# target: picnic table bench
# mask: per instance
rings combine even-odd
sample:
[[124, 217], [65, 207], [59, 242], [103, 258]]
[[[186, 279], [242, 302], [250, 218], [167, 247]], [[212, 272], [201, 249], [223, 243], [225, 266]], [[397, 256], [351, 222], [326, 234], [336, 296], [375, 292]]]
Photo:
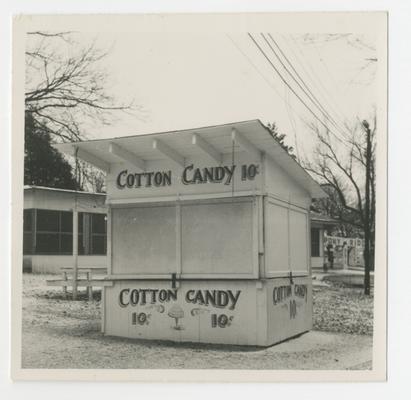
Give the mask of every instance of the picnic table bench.
[[[103, 267], [77, 267], [77, 279], [75, 283], [76, 287], [86, 287], [89, 300], [93, 300], [93, 286], [96, 287], [110, 286], [113, 284], [111, 282], [104, 279], [107, 272], [107, 268]], [[67, 297], [67, 286], [73, 286], [73, 280], [74, 267], [61, 267], [60, 270], [62, 274], [62, 278], [58, 279], [51, 279], [46, 281], [47, 286], [62, 286], [64, 295]], [[95, 276], [96, 273], [98, 277]]]

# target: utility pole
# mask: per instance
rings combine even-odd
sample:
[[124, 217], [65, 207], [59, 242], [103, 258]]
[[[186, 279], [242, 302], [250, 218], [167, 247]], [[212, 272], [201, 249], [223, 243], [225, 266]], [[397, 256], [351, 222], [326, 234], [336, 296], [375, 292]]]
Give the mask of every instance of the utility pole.
[[364, 248], [364, 261], [365, 265], [364, 286], [364, 294], [369, 296], [370, 292], [370, 272], [371, 264], [370, 243], [371, 235], [370, 212], [370, 169], [372, 160], [371, 149], [371, 130], [368, 123], [365, 119], [362, 124], [366, 133], [366, 150], [365, 159], [366, 163], [365, 196], [365, 203], [364, 226], [364, 239], [365, 243]]
[[78, 171], [78, 146], [75, 149], [75, 165], [76, 185], [74, 198], [73, 217], [73, 278], [72, 276], [73, 281], [72, 285], [73, 289], [73, 293], [72, 294], [73, 300], [77, 300], [78, 292], [78, 204], [77, 193]]

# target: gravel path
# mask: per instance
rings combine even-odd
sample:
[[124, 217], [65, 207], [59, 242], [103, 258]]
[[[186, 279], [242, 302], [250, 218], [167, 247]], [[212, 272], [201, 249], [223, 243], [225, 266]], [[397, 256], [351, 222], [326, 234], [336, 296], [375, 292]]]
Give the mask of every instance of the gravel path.
[[[124, 339], [104, 336], [100, 331], [100, 304], [98, 300], [91, 302], [85, 300], [68, 301], [61, 298], [61, 290], [47, 288], [44, 283], [47, 277], [27, 274], [24, 278], [22, 368], [116, 368], [177, 369], [181, 368], [196, 369], [201, 368], [220, 369], [371, 369], [372, 335], [363, 335], [313, 331], [275, 346], [263, 349], [238, 346], [224, 346], [197, 344], [179, 344], [175, 343]], [[321, 302], [316, 294], [317, 306]]]

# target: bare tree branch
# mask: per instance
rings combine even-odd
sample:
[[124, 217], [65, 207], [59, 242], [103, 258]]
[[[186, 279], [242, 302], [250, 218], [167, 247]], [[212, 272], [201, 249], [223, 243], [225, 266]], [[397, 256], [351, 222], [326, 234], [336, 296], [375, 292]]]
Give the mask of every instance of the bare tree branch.
[[[87, 135], [81, 130], [80, 123], [86, 118], [95, 120], [102, 124], [107, 124], [114, 119], [114, 112], [125, 112], [132, 113], [139, 109], [134, 106], [133, 101], [125, 103], [118, 103], [106, 90], [108, 77], [100, 62], [107, 56], [108, 52], [97, 48], [95, 41], [83, 48], [76, 50], [77, 45], [73, 38], [73, 32], [45, 32], [35, 31], [27, 33], [31, 39], [26, 52], [26, 82], [25, 105], [26, 112], [30, 114], [43, 126], [49, 126], [49, 130], [54, 136], [56, 140], [78, 140]], [[64, 40], [64, 45], [54, 43], [55, 40]], [[64, 46], [68, 46], [68, 51], [64, 51]]]
[[[327, 131], [322, 131], [315, 124], [308, 125], [315, 134], [317, 139], [317, 146], [314, 152], [314, 157], [310, 162], [306, 159], [302, 161], [304, 168], [314, 177], [329, 188], [328, 192], [333, 194], [333, 198], [322, 203], [321, 206], [332, 212], [331, 216], [343, 223], [348, 223], [363, 229], [365, 221], [364, 190], [365, 182], [366, 150], [363, 131], [359, 128], [362, 123], [358, 120], [354, 127], [350, 127], [351, 136], [346, 138], [349, 146], [344, 148], [338, 145]], [[370, 211], [371, 221], [375, 220], [375, 147], [376, 120], [374, 115], [372, 135], [372, 151], [373, 155], [371, 169], [371, 207]]]

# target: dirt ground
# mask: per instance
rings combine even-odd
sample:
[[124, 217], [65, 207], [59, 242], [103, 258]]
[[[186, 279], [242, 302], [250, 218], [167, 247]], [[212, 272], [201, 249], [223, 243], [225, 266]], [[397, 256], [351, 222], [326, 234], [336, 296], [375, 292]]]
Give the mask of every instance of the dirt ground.
[[371, 369], [372, 345], [372, 298], [364, 298], [358, 289], [350, 289], [328, 283], [314, 282], [314, 326], [315, 330], [275, 346], [263, 349], [238, 346], [226, 346], [195, 344], [179, 344], [175, 343], [124, 339], [104, 336], [100, 331], [101, 314], [99, 293], [96, 293], [94, 301], [88, 302], [84, 292], [78, 301], [63, 300], [61, 288], [48, 288], [44, 282], [51, 276], [24, 274], [23, 291], [22, 368], [70, 368], [81, 369], [94, 368], [177, 369], [181, 368], [194, 369], [202, 368], [215, 369]]

